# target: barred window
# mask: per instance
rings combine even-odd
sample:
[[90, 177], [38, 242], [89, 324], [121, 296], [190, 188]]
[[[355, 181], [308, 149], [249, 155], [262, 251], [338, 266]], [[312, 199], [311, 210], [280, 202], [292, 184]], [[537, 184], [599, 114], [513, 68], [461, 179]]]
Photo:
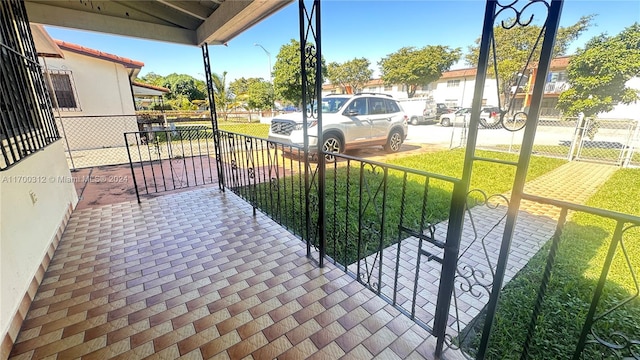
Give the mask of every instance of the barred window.
[[[49, 89], [48, 82], [45, 78], [45, 84], [47, 84], [47, 89], [53, 105], [56, 99], [59, 109], [65, 111], [79, 111], [80, 107], [78, 103], [72, 77], [71, 71], [62, 71], [58, 70], [54, 71], [49, 70], [49, 74], [54, 93]], [[55, 99], [52, 97], [55, 93]]]

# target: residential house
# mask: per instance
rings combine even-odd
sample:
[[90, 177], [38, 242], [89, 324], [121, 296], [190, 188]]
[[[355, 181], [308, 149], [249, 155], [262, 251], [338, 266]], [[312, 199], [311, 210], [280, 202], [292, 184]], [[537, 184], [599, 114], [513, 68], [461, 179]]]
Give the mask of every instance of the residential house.
[[[568, 89], [569, 86], [566, 71], [571, 56], [564, 56], [555, 58], [551, 61], [549, 73], [546, 75], [544, 95], [541, 105], [541, 116], [546, 116], [557, 117], [561, 115], [561, 111], [556, 108], [559, 94]], [[520, 86], [511, 88], [515, 98], [514, 103], [514, 109], [521, 110], [527, 110], [531, 103], [531, 96], [533, 89], [533, 85], [537, 77], [537, 64], [533, 67], [521, 82]]]
[[55, 115], [62, 123], [69, 150], [78, 150], [124, 146], [123, 132], [138, 130], [131, 84], [144, 64], [137, 61], [78, 45], [58, 40], [52, 40], [41, 25], [31, 25], [32, 33], [40, 34], [34, 37], [36, 49], [47, 48], [58, 49], [61, 56], [52, 58], [41, 56], [41, 63], [46, 73], [45, 80], [48, 88], [53, 88], [56, 98], [52, 97]]
[[[414, 97], [432, 97], [436, 103], [443, 103], [451, 107], [471, 107], [475, 85], [476, 68], [468, 68], [446, 71], [437, 81], [418, 88], [415, 93]], [[380, 79], [373, 79], [364, 85], [362, 92], [371, 92], [387, 94], [399, 99], [407, 98], [406, 87], [403, 85], [390, 85], [386, 84]], [[485, 88], [482, 105], [498, 105], [497, 97], [496, 84], [493, 79], [488, 78], [485, 84]], [[340, 94], [344, 92], [341, 87], [331, 84], [325, 84], [323, 87], [323, 95], [332, 94]]]
[[[406, 86], [402, 85], [387, 85], [380, 79], [372, 79], [368, 82], [367, 82], [359, 92], [366, 92], [387, 94], [399, 99], [407, 98]], [[352, 93], [351, 89], [342, 90], [342, 87], [331, 84], [324, 84], [322, 90], [323, 96], [330, 94], [335, 94]], [[429, 85], [417, 89], [414, 97], [429, 97], [432, 95]]]

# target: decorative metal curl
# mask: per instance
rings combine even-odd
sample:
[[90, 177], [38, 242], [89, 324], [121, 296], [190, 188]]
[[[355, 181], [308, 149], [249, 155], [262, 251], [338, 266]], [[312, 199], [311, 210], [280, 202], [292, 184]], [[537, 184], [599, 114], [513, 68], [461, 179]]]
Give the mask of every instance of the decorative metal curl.
[[514, 16], [512, 19], [512, 23], [507, 24], [503, 19], [501, 22], [501, 26], [505, 29], [510, 29], [518, 25], [525, 27], [531, 24], [534, 18], [534, 13], [526, 20], [524, 22], [522, 18], [526, 10], [531, 6], [535, 4], [543, 4], [546, 8], [548, 13], [550, 5], [544, 0], [529, 0], [529, 2], [519, 10], [514, 7], [520, 0], [513, 0], [507, 4], [501, 4], [500, 1], [496, 1], [497, 5], [501, 8], [495, 13], [494, 19], [498, 17], [498, 15], [504, 11], [509, 11], [513, 12]]
[[[362, 232], [367, 234], [363, 238], [362, 246], [361, 251], [365, 254], [369, 253], [370, 239], [378, 239], [380, 236], [380, 231], [373, 220], [364, 222]], [[364, 274], [361, 269], [360, 278], [365, 279], [368, 286], [375, 288], [379, 284], [371, 279], [376, 280], [373, 276], [373, 274], [378, 258], [379, 253], [376, 250], [373, 262], [369, 266], [368, 256], [361, 259], [364, 260], [365, 267], [364, 268]], [[362, 254], [358, 254], [359, 258]]]
[[234, 171], [238, 169], [238, 167], [235, 159], [232, 159], [231, 162], [231, 167], [233, 171], [234, 169]]
[[505, 122], [505, 117], [506, 113], [501, 112], [500, 119], [500, 123], [502, 124], [503, 128], [507, 130], [512, 132], [516, 132], [524, 128], [528, 121], [528, 115], [526, 112], [522, 111], [517, 112], [510, 118], [507, 117]]
[[486, 276], [488, 275], [484, 271], [476, 269], [467, 264], [462, 266], [462, 270], [459, 268], [456, 269], [457, 274], [456, 279], [459, 280], [459, 287], [461, 291], [469, 293], [476, 298], [480, 298], [482, 296], [482, 292], [478, 291], [478, 287], [482, 289], [489, 295], [493, 284], [493, 278], [487, 282]]
[[602, 336], [598, 334], [595, 328], [596, 324], [607, 316], [640, 296], [640, 287], [635, 272], [624, 243], [624, 234], [633, 229], [640, 229], [640, 225], [630, 225], [623, 229], [620, 236], [619, 243], [625, 261], [635, 288], [635, 292], [625, 299], [620, 301], [610, 308], [596, 316], [591, 324], [590, 332], [593, 339], [587, 340], [586, 344], [600, 344], [613, 351], [621, 357], [621, 352], [628, 351], [632, 359], [640, 360], [640, 339], [632, 339], [624, 333], [617, 331], [612, 332], [610, 336], [611, 340], [605, 340]]
[[[613, 332], [610, 336], [611, 340], [606, 340], [597, 334], [593, 328], [591, 331], [591, 336], [595, 339], [586, 341], [587, 344], [593, 344], [605, 346], [607, 348], [612, 351], [621, 358], [640, 360], [640, 340], [630, 339], [627, 335], [620, 332]], [[623, 355], [626, 351], [630, 357]]]
[[255, 172], [254, 168], [248, 168], [247, 171], [248, 171], [248, 175], [250, 179], [254, 179], [255, 177]]
[[[459, 253], [458, 260], [463, 256], [479, 238], [473, 215], [470, 209], [475, 206], [485, 206], [490, 209], [497, 209], [501, 204], [497, 201], [492, 201], [492, 199], [502, 200], [506, 205], [508, 210], [509, 201], [503, 194], [496, 194], [489, 196], [483, 191], [478, 189], [473, 189], [467, 193], [467, 200], [466, 211], [469, 217], [474, 235], [473, 240]], [[489, 268], [492, 277], [495, 275], [494, 266], [490, 258], [488, 249], [487, 249], [485, 241], [486, 237], [507, 217], [507, 211], [487, 232], [485, 235], [480, 238], [484, 256]], [[475, 199], [470, 196], [474, 193], [479, 193], [482, 197], [479, 199]]]
[[278, 192], [279, 190], [279, 186], [277, 178], [273, 177], [271, 177], [270, 182], [270, 186], [272, 191], [274, 191]]

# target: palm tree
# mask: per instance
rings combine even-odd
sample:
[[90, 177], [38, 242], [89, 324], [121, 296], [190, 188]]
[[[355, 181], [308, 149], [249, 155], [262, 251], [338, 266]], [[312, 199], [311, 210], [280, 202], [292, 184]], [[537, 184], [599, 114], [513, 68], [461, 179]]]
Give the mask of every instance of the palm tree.
[[225, 70], [221, 75], [214, 73], [211, 74], [214, 90], [214, 99], [216, 107], [216, 110], [222, 112], [225, 120], [226, 122], [228, 118], [228, 112], [233, 100], [231, 92], [227, 86], [226, 81], [226, 77], [227, 73]]

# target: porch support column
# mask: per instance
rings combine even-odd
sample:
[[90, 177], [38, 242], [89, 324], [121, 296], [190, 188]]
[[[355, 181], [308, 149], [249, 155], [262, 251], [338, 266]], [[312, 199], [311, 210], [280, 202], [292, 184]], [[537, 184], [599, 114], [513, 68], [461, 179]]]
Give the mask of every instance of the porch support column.
[[[310, 256], [312, 242], [317, 239], [319, 257], [318, 261], [321, 268], [324, 264], [326, 236], [325, 227], [326, 223], [325, 212], [325, 159], [322, 147], [323, 142], [321, 105], [322, 97], [322, 82], [321, 28], [320, 7], [320, 0], [313, 0], [309, 9], [303, 0], [299, 0], [300, 38], [300, 52], [302, 88], [302, 99], [305, 175], [307, 234], [307, 256]], [[309, 161], [309, 141], [307, 124], [309, 116], [317, 122], [317, 172], [312, 172]], [[309, 208], [315, 207], [317, 201], [317, 222], [313, 223]], [[314, 181], [317, 186], [317, 193], [314, 193]]]
[[[546, 20], [544, 25], [545, 31], [533, 91], [531, 97], [531, 105], [526, 119], [526, 123], [511, 196], [499, 255], [491, 293], [487, 307], [487, 311], [481, 340], [476, 359], [484, 359], [487, 351], [493, 323], [506, 271], [510, 247], [522, 197], [529, 165], [543, 97], [546, 77], [552, 58], [552, 53], [558, 29], [563, 2], [563, 0], [551, 0]], [[526, 352], [521, 355], [526, 358]]]
[[225, 188], [224, 174], [222, 166], [219, 131], [218, 126], [217, 115], [214, 98], [214, 88], [211, 75], [210, 58], [209, 59], [208, 45], [205, 43], [202, 47], [203, 59], [207, 89], [212, 126], [215, 156], [216, 162], [216, 168], [218, 179], [219, 189], [224, 192]]

